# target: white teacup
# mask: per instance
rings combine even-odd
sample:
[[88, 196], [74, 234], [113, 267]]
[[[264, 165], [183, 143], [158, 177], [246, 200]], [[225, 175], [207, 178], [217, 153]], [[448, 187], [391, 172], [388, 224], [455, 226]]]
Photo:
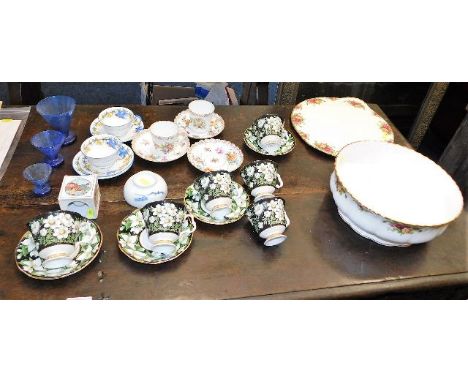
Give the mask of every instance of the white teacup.
[[64, 267], [71, 263], [78, 253], [80, 249], [79, 243], [75, 243], [75, 245], [69, 244], [59, 244], [55, 245], [45, 248], [39, 252], [39, 256], [44, 260], [42, 264], [44, 268], [49, 269], [55, 269]]
[[81, 150], [91, 166], [97, 169], [105, 169], [111, 167], [118, 158], [118, 149], [120, 148], [121, 142], [119, 139], [111, 135], [105, 134], [99, 134], [101, 135], [96, 135], [89, 138], [84, 141], [81, 146]]
[[134, 116], [133, 112], [127, 108], [121, 107], [112, 107], [104, 110], [99, 114], [98, 119], [102, 123], [104, 131], [108, 134], [113, 135], [119, 137], [123, 137], [128, 132], [131, 127]]
[[171, 121], [159, 121], [152, 124], [149, 129], [154, 143], [156, 147], [160, 148], [170, 144], [174, 144], [177, 140], [179, 129], [175, 123]]
[[207, 212], [215, 219], [220, 221], [225, 219], [225, 216], [231, 212], [232, 199], [228, 197], [222, 197], [214, 199], [205, 204]]
[[271, 134], [273, 135], [267, 135], [262, 138], [259, 143], [260, 146], [266, 151], [270, 153], [273, 153], [280, 148], [283, 144], [283, 140], [280, 136]]

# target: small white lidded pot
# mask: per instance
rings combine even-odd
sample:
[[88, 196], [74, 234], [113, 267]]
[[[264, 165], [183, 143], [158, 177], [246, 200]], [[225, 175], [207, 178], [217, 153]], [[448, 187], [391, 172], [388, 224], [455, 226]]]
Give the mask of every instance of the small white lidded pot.
[[101, 122], [106, 133], [118, 137], [122, 137], [127, 134], [130, 128], [135, 117], [132, 111], [126, 108], [122, 107], [112, 107], [104, 110], [98, 115], [99, 122]]
[[170, 121], [159, 121], [152, 124], [149, 129], [151, 135], [156, 148], [166, 152], [170, 151], [168, 145], [172, 145], [172, 146], [176, 143], [179, 132], [179, 128], [174, 122]]
[[229, 172], [223, 170], [219, 171], [215, 171], [206, 173], [197, 178], [194, 182], [194, 188], [200, 193], [201, 199], [200, 206], [216, 220], [220, 221], [224, 220], [226, 215], [230, 213], [232, 204], [231, 192], [232, 180]]
[[269, 160], [258, 160], [250, 163], [243, 167], [240, 174], [246, 186], [249, 190], [255, 201], [265, 197], [272, 196], [276, 190], [283, 186], [283, 181], [277, 170], [278, 166], [276, 162]]
[[286, 229], [290, 224], [290, 220], [285, 210], [283, 199], [278, 197], [271, 197], [269, 198], [262, 199], [251, 204], [247, 210], [247, 217], [253, 228], [260, 238], [265, 239], [264, 244], [266, 246], [274, 246], [280, 244], [286, 240], [287, 236], [283, 234]]
[[166, 198], [168, 190], [167, 188], [167, 184], [163, 178], [156, 173], [146, 170], [144, 170], [132, 175], [125, 184], [124, 189], [124, 197], [127, 203], [137, 208], [141, 208], [147, 204], [152, 202], [164, 200]]
[[101, 135], [96, 135], [89, 138], [84, 141], [81, 146], [81, 150], [91, 166], [97, 169], [105, 169], [111, 167], [115, 161], [119, 158], [118, 152], [122, 144], [118, 138], [108, 134], [99, 134]]

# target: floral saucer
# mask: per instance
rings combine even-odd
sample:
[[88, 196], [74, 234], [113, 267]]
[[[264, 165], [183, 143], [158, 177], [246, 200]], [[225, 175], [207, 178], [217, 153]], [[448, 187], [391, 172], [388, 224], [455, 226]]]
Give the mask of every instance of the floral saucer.
[[[144, 125], [142, 119], [139, 115], [135, 115], [130, 128], [128, 132], [122, 137], [117, 137], [123, 142], [127, 142], [132, 140], [136, 135], [140, 131], [144, 130]], [[90, 124], [90, 132], [92, 135], [105, 134], [109, 134], [105, 130], [103, 126], [102, 121], [101, 123], [98, 117]]]
[[[94, 260], [98, 254], [102, 243], [102, 234], [97, 224], [85, 218], [76, 218], [74, 214], [69, 214], [65, 212], [63, 215], [71, 216], [72, 224], [67, 230], [73, 229], [77, 231], [76, 243], [79, 243], [79, 250], [77, 255], [71, 263], [64, 267], [52, 269], [46, 269], [43, 265], [44, 260], [39, 256], [38, 251], [39, 245], [33, 238], [31, 231], [27, 231], [20, 240], [15, 250], [15, 259], [18, 269], [29, 277], [42, 280], [52, 280], [67, 277], [80, 271], [90, 264]], [[64, 235], [63, 230], [55, 230], [56, 234]], [[44, 219], [48, 216], [42, 216], [35, 219]]]
[[116, 177], [121, 175], [130, 169], [133, 163], [134, 159], [134, 154], [131, 148], [125, 144], [121, 144], [119, 151], [119, 159], [113, 163], [111, 167], [104, 169], [98, 169], [92, 166], [87, 160], [85, 155], [81, 151], [77, 153], [73, 159], [72, 165], [75, 171], [80, 175], [90, 175], [94, 174], [97, 175], [98, 179], [107, 179]]
[[218, 135], [223, 131], [225, 124], [223, 118], [216, 113], [212, 113], [205, 117], [196, 115], [188, 109], [181, 112], [175, 117], [174, 122], [180, 127], [184, 128], [190, 138], [197, 139], [205, 139], [214, 137]]
[[153, 252], [149, 241], [147, 232], [141, 211], [137, 209], [123, 219], [117, 232], [117, 239], [120, 250], [131, 259], [137, 262], [148, 264], [159, 264], [173, 260], [185, 252], [190, 245], [194, 234], [189, 232], [192, 225], [190, 218], [186, 218], [182, 226], [183, 231], [187, 229], [184, 233], [180, 234], [179, 238], [176, 242], [176, 250], [173, 254], [169, 255]]
[[283, 137], [283, 144], [273, 153], [268, 152], [260, 146], [256, 135], [252, 126], [245, 130], [244, 135], [244, 141], [249, 148], [254, 151], [261, 154], [265, 155], [274, 156], [278, 156], [287, 154], [293, 150], [295, 146], [295, 141], [294, 137], [287, 129], [283, 129], [282, 139]]
[[184, 202], [189, 212], [191, 212], [196, 219], [209, 224], [218, 225], [222, 225], [232, 223], [237, 221], [243, 217], [249, 205], [250, 198], [248, 194], [242, 186], [232, 180], [231, 187], [231, 198], [232, 202], [231, 207], [231, 211], [224, 220], [217, 220], [207, 212], [201, 200], [200, 193], [195, 188], [193, 183], [187, 188], [185, 193]]
[[177, 140], [174, 145], [165, 145], [169, 147], [169, 151], [158, 149], [155, 146], [149, 129], [142, 130], [136, 135], [132, 141], [132, 148], [136, 155], [144, 159], [152, 162], [163, 163], [176, 160], [186, 154], [190, 146], [190, 141], [184, 129], [180, 128]]
[[225, 140], [215, 139], [206, 139], [197, 142], [191, 145], [187, 153], [188, 159], [191, 164], [198, 169], [205, 172], [224, 170], [231, 172], [239, 168], [243, 161], [243, 154], [240, 148], [231, 142]]

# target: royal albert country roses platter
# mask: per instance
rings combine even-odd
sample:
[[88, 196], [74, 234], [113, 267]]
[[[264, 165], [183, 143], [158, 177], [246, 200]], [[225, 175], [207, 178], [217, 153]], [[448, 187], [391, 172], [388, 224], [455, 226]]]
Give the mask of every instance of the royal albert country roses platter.
[[309, 145], [329, 155], [336, 156], [343, 147], [353, 142], [367, 140], [390, 142], [394, 140], [393, 132], [389, 124], [363, 101], [357, 98], [349, 97], [340, 98], [332, 97], [319, 97], [305, 100], [294, 107], [291, 116], [291, 123], [302, 139]]
[[340, 217], [360, 235], [386, 246], [406, 246], [430, 241], [444, 232], [450, 222], [459, 216], [463, 208], [463, 197], [456, 183], [442, 168], [428, 158], [411, 149], [392, 143], [373, 141], [362, 141], [347, 145], [340, 152], [335, 161], [335, 169], [331, 176], [330, 186]]

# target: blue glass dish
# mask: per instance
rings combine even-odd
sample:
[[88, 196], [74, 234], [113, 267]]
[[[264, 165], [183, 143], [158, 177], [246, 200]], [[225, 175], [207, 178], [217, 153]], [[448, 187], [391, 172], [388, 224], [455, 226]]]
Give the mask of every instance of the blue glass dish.
[[52, 167], [46, 163], [37, 163], [32, 165], [31, 165], [24, 169], [23, 174], [24, 178], [29, 181], [33, 183], [34, 187], [33, 191], [35, 195], [42, 196], [47, 194], [52, 190], [48, 182], [52, 171]]
[[64, 158], [59, 152], [64, 142], [65, 138], [63, 134], [55, 130], [46, 130], [34, 135], [31, 139], [31, 144], [45, 155], [44, 161], [48, 164], [53, 167], [57, 167], [64, 162]]
[[71, 120], [76, 106], [76, 101], [72, 97], [59, 95], [55, 96], [51, 96], [41, 100], [36, 106], [36, 109], [46, 122], [54, 129], [61, 132], [65, 137], [64, 145], [68, 145], [72, 143], [76, 140], [76, 134], [72, 131], [70, 129]]

